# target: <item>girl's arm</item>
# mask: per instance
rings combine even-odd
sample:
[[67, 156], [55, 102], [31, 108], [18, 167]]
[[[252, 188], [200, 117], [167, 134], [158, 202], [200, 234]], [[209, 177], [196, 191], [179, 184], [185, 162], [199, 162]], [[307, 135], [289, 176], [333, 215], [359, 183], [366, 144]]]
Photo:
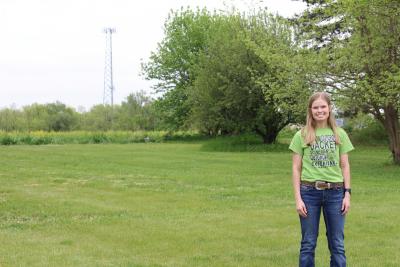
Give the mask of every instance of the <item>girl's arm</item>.
[[[350, 166], [348, 156], [348, 154], [342, 154], [340, 157], [340, 165], [342, 172], [342, 173], [344, 180], [344, 188], [351, 188], [351, 186], [350, 179], [351, 181], [350, 172]], [[347, 214], [350, 208], [350, 197], [351, 197], [349, 192], [346, 192], [343, 199], [342, 208], [342, 213], [343, 215]]]
[[296, 204], [296, 209], [299, 215], [303, 217], [307, 217], [307, 210], [305, 205], [301, 197], [300, 190], [300, 181], [302, 165], [302, 156], [296, 153], [293, 153], [292, 160], [292, 178], [294, 193]]

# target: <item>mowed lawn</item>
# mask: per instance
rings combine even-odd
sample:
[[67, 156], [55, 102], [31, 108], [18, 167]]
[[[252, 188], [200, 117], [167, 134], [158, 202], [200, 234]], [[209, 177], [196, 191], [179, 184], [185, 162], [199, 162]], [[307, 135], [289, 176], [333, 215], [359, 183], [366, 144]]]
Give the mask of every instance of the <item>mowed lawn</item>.
[[[241, 152], [237, 153], [207, 152], [201, 150], [201, 144], [147, 144], [121, 145], [59, 145], [37, 146], [1, 146], [0, 183], [0, 266], [229, 266], [297, 266], [300, 235], [299, 220], [295, 210], [291, 184], [291, 154], [287, 152], [253, 153]], [[345, 241], [349, 266], [400, 266], [400, 168], [391, 165], [388, 150], [384, 147], [358, 147], [351, 155], [353, 197], [351, 211], [346, 220], [346, 237]], [[321, 220], [319, 243], [316, 254], [316, 266], [330, 266], [324, 227]]]

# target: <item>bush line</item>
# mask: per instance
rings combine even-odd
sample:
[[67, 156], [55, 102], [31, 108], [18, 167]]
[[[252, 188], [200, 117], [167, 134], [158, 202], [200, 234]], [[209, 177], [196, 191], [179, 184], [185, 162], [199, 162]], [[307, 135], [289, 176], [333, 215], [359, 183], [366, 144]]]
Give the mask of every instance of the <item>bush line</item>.
[[137, 131], [133, 132], [127, 131], [110, 131], [98, 132], [82, 131], [60, 132], [47, 132], [43, 131], [25, 132], [6, 132], [0, 131], [0, 145], [35, 145], [58, 144], [93, 144], [116, 143], [122, 144], [131, 143], [159, 142], [172, 141], [191, 141], [205, 138], [198, 133], [193, 131], [178, 131], [173, 133], [166, 131]]

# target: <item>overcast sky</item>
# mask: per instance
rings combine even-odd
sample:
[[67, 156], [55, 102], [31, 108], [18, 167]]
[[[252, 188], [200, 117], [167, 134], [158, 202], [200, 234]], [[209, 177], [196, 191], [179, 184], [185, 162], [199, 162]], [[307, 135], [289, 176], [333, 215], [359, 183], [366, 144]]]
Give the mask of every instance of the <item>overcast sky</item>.
[[105, 53], [105, 40], [104, 27], [115, 27], [117, 32], [113, 36], [113, 63], [115, 92], [114, 103], [119, 103], [131, 93], [141, 90], [151, 93], [152, 82], [144, 80], [139, 74], [141, 59], [147, 60], [151, 51], [155, 51], [157, 44], [163, 37], [163, 24], [170, 10], [188, 6], [193, 7], [206, 7], [210, 10], [217, 9], [224, 9], [232, 4], [244, 11], [252, 5], [267, 6], [270, 11], [285, 16], [290, 16], [303, 10], [305, 5], [300, 1], [282, 0], [266, 0], [262, 1], [246, 0], [147, 0], [143, 1], [127, 0], [0, 0], [0, 23], [2, 27], [0, 46], [0, 108], [9, 107], [20, 107], [34, 103], [47, 103], [59, 101], [75, 108], [83, 107], [87, 110], [94, 105], [102, 103]]

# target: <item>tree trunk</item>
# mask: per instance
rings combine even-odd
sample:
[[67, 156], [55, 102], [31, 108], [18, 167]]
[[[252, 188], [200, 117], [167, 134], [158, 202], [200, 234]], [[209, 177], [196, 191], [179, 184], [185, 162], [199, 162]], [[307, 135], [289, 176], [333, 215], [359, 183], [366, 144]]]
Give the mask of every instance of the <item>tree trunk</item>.
[[275, 142], [278, 134], [279, 134], [279, 131], [275, 132], [270, 132], [263, 136], [263, 143], [266, 144], [271, 144]]
[[257, 128], [256, 127], [255, 131], [258, 135], [262, 137], [264, 145], [265, 144], [271, 144], [275, 142], [276, 140], [277, 134], [278, 136], [279, 131], [273, 130], [267, 131], [265, 132]]
[[394, 164], [399, 165], [400, 165], [400, 134], [399, 115], [398, 111], [394, 107], [393, 105], [389, 104], [389, 105], [385, 107], [384, 112], [385, 112], [384, 117], [384, 119], [383, 123], [389, 138], [389, 148], [392, 153], [393, 160]]
[[288, 123], [289, 122], [284, 122], [284, 123], [276, 125], [277, 124], [264, 124], [264, 129], [259, 129], [261, 128], [257, 127], [254, 129], [256, 133], [262, 137], [264, 145], [265, 144], [270, 144], [275, 143], [277, 137], [279, 133]]

